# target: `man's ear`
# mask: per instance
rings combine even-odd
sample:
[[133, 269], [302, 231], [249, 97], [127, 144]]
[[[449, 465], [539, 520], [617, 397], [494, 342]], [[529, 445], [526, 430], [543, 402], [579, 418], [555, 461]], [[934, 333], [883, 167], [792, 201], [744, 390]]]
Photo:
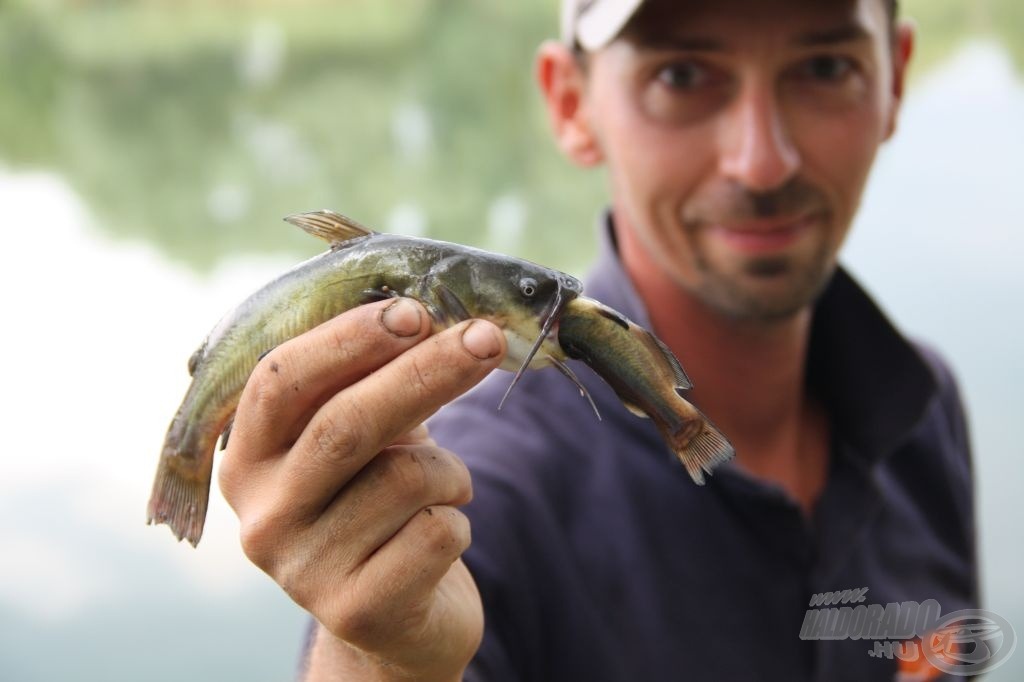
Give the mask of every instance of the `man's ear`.
[[536, 60], [536, 75], [547, 110], [549, 121], [558, 147], [571, 160], [580, 166], [595, 166], [603, 160], [603, 154], [590, 125], [586, 107], [586, 76], [581, 65], [568, 47], [558, 41], [546, 41], [539, 49]]
[[907, 72], [915, 41], [915, 27], [913, 23], [907, 20], [901, 20], [896, 27], [895, 43], [892, 47], [892, 103], [886, 128], [885, 139], [889, 139], [895, 131], [898, 115], [905, 89]]

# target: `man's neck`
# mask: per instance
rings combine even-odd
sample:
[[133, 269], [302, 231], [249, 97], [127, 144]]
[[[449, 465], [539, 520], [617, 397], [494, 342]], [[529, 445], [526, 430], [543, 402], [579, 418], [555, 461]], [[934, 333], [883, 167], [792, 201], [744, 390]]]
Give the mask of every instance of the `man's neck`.
[[809, 308], [786, 320], [763, 323], [734, 320], [714, 310], [674, 282], [637, 241], [632, 230], [618, 230], [617, 235], [622, 262], [648, 310], [655, 333], [674, 351], [696, 387], [688, 396], [736, 446], [738, 464], [754, 476], [779, 484], [809, 513], [823, 486], [827, 467], [828, 420], [820, 406], [808, 394], [806, 387], [806, 363], [812, 313]]

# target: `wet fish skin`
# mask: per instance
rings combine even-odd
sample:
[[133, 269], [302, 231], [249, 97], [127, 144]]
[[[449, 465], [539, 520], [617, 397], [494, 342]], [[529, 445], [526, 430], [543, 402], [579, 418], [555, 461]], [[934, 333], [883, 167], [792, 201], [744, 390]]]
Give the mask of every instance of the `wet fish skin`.
[[569, 275], [526, 261], [446, 242], [376, 233], [330, 210], [289, 217], [288, 221], [331, 243], [330, 250], [296, 266], [258, 290], [222, 319], [188, 361], [193, 380], [167, 432], [147, 512], [147, 523], [166, 523], [179, 540], [187, 539], [194, 547], [201, 538], [208, 501], [216, 441], [230, 424], [246, 381], [262, 356], [277, 345], [359, 305], [384, 298], [404, 296], [419, 300], [429, 312], [434, 332], [470, 318], [488, 319], [502, 329], [509, 346], [502, 368], [511, 370], [542, 367], [563, 357], [552, 327], [565, 303], [581, 293], [582, 283]]
[[732, 445], [697, 408], [683, 398], [683, 393], [693, 387], [674, 354], [654, 335], [598, 301], [581, 295], [569, 302], [559, 318], [558, 340], [567, 357], [582, 360], [611, 386], [627, 408], [636, 415], [651, 418], [672, 450], [680, 460], [695, 483], [704, 485], [704, 475], [735, 455]]

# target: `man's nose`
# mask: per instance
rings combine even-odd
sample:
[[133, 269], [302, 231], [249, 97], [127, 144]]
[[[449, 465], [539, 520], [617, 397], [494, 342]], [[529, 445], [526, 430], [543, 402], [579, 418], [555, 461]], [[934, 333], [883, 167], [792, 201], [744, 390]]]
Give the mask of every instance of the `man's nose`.
[[743, 88], [724, 120], [721, 135], [720, 172], [724, 175], [753, 191], [767, 191], [780, 187], [793, 177], [801, 163], [800, 154], [794, 144], [772, 88], [767, 85], [753, 85]]

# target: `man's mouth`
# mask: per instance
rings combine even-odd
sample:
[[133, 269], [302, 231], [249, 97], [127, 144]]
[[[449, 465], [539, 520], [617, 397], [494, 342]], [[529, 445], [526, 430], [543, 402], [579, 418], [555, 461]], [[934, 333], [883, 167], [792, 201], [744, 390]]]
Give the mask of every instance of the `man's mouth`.
[[785, 250], [795, 244], [819, 222], [821, 216], [814, 214], [808, 214], [802, 216], [763, 218], [717, 224], [708, 224], [705, 229], [710, 238], [720, 241], [732, 250], [751, 255], [766, 255]]

